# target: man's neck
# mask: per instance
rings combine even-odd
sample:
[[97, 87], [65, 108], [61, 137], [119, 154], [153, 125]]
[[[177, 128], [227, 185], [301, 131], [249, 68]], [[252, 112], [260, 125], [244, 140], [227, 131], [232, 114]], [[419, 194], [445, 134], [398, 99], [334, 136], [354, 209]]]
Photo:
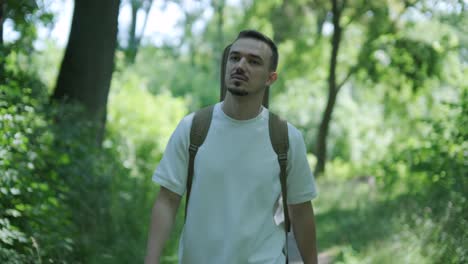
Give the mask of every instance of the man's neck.
[[260, 96], [235, 96], [228, 92], [227, 91], [222, 107], [223, 112], [230, 117], [237, 120], [246, 120], [254, 118], [260, 114], [263, 108], [262, 105], [263, 97], [262, 93], [260, 98]]

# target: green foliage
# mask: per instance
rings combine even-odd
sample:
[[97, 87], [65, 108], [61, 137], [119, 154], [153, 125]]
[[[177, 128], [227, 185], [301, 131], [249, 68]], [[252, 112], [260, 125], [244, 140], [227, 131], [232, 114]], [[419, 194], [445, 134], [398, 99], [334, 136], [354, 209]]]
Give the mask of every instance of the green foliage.
[[[133, 92], [129, 89], [115, 93], [110, 104], [113, 108], [109, 124], [109, 134], [102, 149], [96, 146], [90, 133], [95, 125], [83, 119], [80, 106], [48, 105], [46, 88], [26, 75], [20, 73], [18, 82], [11, 79], [8, 86], [1, 86], [1, 147], [2, 159], [0, 165], [1, 176], [0, 181], [0, 259], [5, 263], [41, 262], [50, 259], [60, 262], [113, 263], [118, 259], [122, 263], [128, 263], [144, 257], [147, 228], [141, 222], [149, 223], [148, 216], [155, 192], [149, 176], [160, 157], [165, 144], [176, 123], [185, 113], [183, 101], [166, 95], [154, 96], [146, 92]], [[35, 84], [33, 88], [21, 88], [27, 84]], [[139, 121], [129, 125], [128, 120]], [[145, 106], [137, 111], [136, 105]], [[132, 158], [136, 163], [128, 162]]]
[[46, 40], [43, 44], [43, 46], [40, 50], [36, 50], [33, 55], [29, 55], [30, 59], [27, 65], [27, 70], [32, 74], [38, 77], [42, 83], [46, 86], [49, 94], [53, 93], [53, 90], [59, 70], [59, 66], [63, 57], [64, 50], [60, 48], [54, 43]]
[[[383, 164], [389, 174], [384, 177], [387, 179], [399, 177], [399, 172], [413, 172], [419, 176], [406, 179], [405, 183], [409, 184], [409, 189], [413, 192], [419, 193], [428, 191], [427, 187], [434, 187], [440, 190], [452, 190], [460, 192], [467, 186], [463, 176], [466, 172], [464, 165], [465, 154], [467, 147], [466, 143], [467, 133], [466, 127], [467, 88], [460, 91], [459, 100], [432, 105], [434, 114], [431, 118], [421, 118], [411, 121], [414, 127], [420, 128], [408, 136], [408, 134], [400, 135], [406, 138], [398, 137], [395, 138], [385, 159]], [[396, 164], [402, 164], [401, 169], [397, 169]], [[391, 188], [391, 184], [386, 184], [387, 188]]]
[[[103, 144], [104, 152], [111, 152], [113, 159], [111, 163], [114, 168], [106, 168], [110, 173], [116, 173], [109, 177], [108, 203], [103, 206], [103, 210], [108, 210], [110, 215], [109, 230], [105, 241], [92, 242], [90, 246], [97, 247], [106, 247], [91, 253], [89, 259], [90, 263], [121, 263], [142, 262], [145, 255], [149, 218], [157, 188], [151, 180], [151, 176], [161, 157], [170, 135], [179, 121], [187, 112], [186, 101], [180, 98], [174, 98], [166, 91], [156, 95], [149, 92], [150, 83], [143, 73], [132, 68], [127, 68], [115, 74], [108, 104], [109, 110], [107, 124], [107, 134]], [[177, 251], [177, 244], [178, 238], [174, 237], [169, 242], [166, 250], [167, 254], [174, 255]], [[121, 167], [121, 173], [115, 172], [115, 167]], [[182, 222], [175, 226], [180, 231]], [[89, 189], [82, 192], [89, 193]]]
[[[7, 45], [7, 56], [1, 58], [6, 65], [6, 82], [0, 88], [0, 263], [68, 262], [75, 263], [125, 263], [142, 262], [145, 252], [150, 209], [158, 188], [151, 182], [151, 175], [161, 157], [167, 141], [178, 121], [188, 112], [218, 101], [219, 91], [218, 75], [220, 50], [240, 29], [253, 28], [261, 30], [278, 40], [280, 53], [279, 80], [272, 88], [271, 108], [302, 130], [309, 152], [314, 150], [317, 130], [326, 101], [330, 34], [329, 1], [245, 1], [237, 6], [226, 5], [222, 37], [218, 33], [218, 20], [209, 17], [197, 18], [206, 22], [200, 31], [191, 25], [184, 26], [190, 36], [184, 36], [179, 44], [169, 44], [159, 47], [146, 43], [141, 48], [135, 64], [125, 66], [122, 52], [118, 52], [108, 107], [107, 130], [103, 146], [96, 146], [90, 132], [95, 125], [82, 118], [80, 106], [48, 104], [48, 92], [53, 88], [62, 51], [49, 43], [40, 51], [33, 46], [37, 25], [54, 21], [42, 6], [29, 5], [40, 1], [8, 1], [8, 16], [21, 37], [16, 41]], [[342, 23], [345, 28], [338, 58], [338, 81], [342, 81], [351, 67], [357, 69], [340, 90], [329, 133], [329, 162], [324, 178], [319, 181], [320, 198], [315, 202], [320, 250], [336, 252], [336, 263], [462, 263], [467, 261], [468, 225], [463, 213], [468, 211], [466, 167], [467, 140], [466, 37], [464, 30], [466, 16], [441, 10], [444, 19], [418, 17], [417, 10], [427, 5], [425, 12], [435, 11], [429, 1], [420, 1], [407, 11], [401, 1], [371, 2], [355, 0], [346, 2]], [[183, 210], [179, 210], [173, 234], [164, 251], [163, 263], [176, 263], [179, 234], [183, 225]], [[314, 156], [309, 154], [310, 164], [314, 167]], [[286, 25], [277, 17], [289, 19]]]
[[167, 89], [156, 95], [149, 93], [151, 83], [143, 73], [135, 72], [132, 68], [122, 72], [116, 73], [113, 80], [113, 87], [110, 94], [109, 103], [109, 108], [108, 125], [110, 133], [110, 141], [105, 142], [105, 147], [112, 147], [117, 142], [125, 142], [116, 146], [121, 154], [123, 163], [127, 168], [132, 168], [132, 176], [141, 177], [147, 177], [154, 169], [155, 163], [160, 160], [170, 135], [179, 121], [187, 114], [186, 101], [181, 98], [174, 98]]
[[0, 129], [2, 136], [0, 140], [0, 150], [2, 158], [0, 164], [1, 175], [0, 180], [0, 249], [0, 259], [11, 260], [11, 263], [32, 259], [37, 260], [50, 258], [65, 261], [70, 257], [75, 245], [68, 232], [71, 227], [71, 222], [64, 203], [68, 189], [64, 182], [53, 168], [55, 161], [52, 145], [54, 137], [48, 127], [52, 122], [43, 112], [43, 105], [45, 96], [41, 91], [41, 84], [33, 79], [23, 79], [25, 76], [11, 74], [8, 86], [0, 86]]
[[[177, 123], [187, 112], [185, 100], [174, 98], [167, 92], [155, 96], [146, 91], [145, 80], [131, 71], [116, 74], [109, 104], [108, 132], [102, 148], [96, 145], [91, 133], [95, 124], [84, 119], [80, 105], [49, 104], [47, 89], [34, 75], [49, 58], [34, 57], [33, 64], [25, 63], [24, 51], [13, 51], [7, 59], [8, 84], [1, 87], [1, 114], [2, 152], [0, 186], [0, 263], [39, 263], [50, 259], [57, 262], [88, 263], [119, 263], [141, 262], [145, 254], [147, 229], [149, 214], [156, 190], [150, 176], [161, 156], [168, 138]], [[176, 253], [177, 238], [174, 238], [166, 252]], [[54, 73], [50, 71], [44, 80], [51, 86]], [[177, 225], [180, 233], [182, 221]]]
[[421, 254], [428, 255], [437, 263], [459, 263], [467, 260], [468, 253], [465, 246], [468, 240], [468, 223], [462, 214], [468, 210], [468, 201], [466, 195], [468, 187], [466, 160], [468, 132], [468, 111], [468, 88], [461, 89], [458, 100], [445, 102], [439, 105], [434, 105], [434, 115], [430, 118], [412, 120], [412, 126], [417, 130], [397, 136], [389, 147], [387, 153], [379, 166], [375, 166], [374, 173], [388, 197], [394, 197], [405, 193], [414, 198], [415, 207], [407, 220], [410, 224], [422, 221], [431, 227], [420, 231], [424, 234]]
[[4, 52], [4, 57], [12, 51], [17, 50], [20, 48], [31, 52], [34, 50], [33, 43], [37, 35], [37, 24], [47, 25], [51, 25], [54, 19], [53, 15], [45, 10], [42, 5], [44, 5], [43, 1], [25, 0], [7, 0], [3, 2], [6, 8], [5, 13], [5, 18], [11, 20], [14, 30], [19, 33], [19, 38], [12, 43], [0, 48], [0, 52]]
[[[370, 57], [368, 53], [363, 60], [362, 64], [365, 65], [368, 72], [368, 76], [375, 82], [389, 79], [388, 75], [399, 74], [405, 77], [407, 82], [409, 82], [414, 91], [423, 86], [424, 82], [432, 77], [440, 75], [441, 69], [441, 55], [430, 45], [422, 42], [404, 38], [398, 38], [388, 43], [379, 43], [380, 48], [374, 50]], [[401, 87], [396, 84], [398, 91]], [[393, 69], [396, 73], [392, 72]]]
[[66, 200], [67, 210], [63, 211], [62, 215], [69, 215], [72, 225], [68, 232], [73, 238], [76, 244], [74, 255], [75, 261], [89, 263], [92, 259], [107, 253], [112, 242], [112, 229], [114, 222], [110, 210], [112, 203], [111, 196], [112, 178], [128, 172], [118, 163], [115, 152], [102, 150], [96, 145], [93, 132], [95, 124], [83, 118], [83, 108], [78, 105], [52, 105], [48, 110], [51, 117], [54, 122], [50, 129], [55, 138], [53, 144], [53, 156], [56, 163], [51, 164], [50, 169], [54, 170], [59, 178], [63, 180], [67, 189]]
[[[466, 222], [461, 215], [466, 205], [466, 199], [453, 199], [449, 202], [442, 197], [435, 199], [426, 196], [422, 197], [416, 195], [400, 194], [390, 198], [378, 185], [373, 184], [372, 177], [364, 177], [345, 180], [335, 179], [334, 175], [326, 175], [326, 178], [320, 178], [318, 184], [320, 197], [314, 203], [316, 213], [317, 231], [319, 250], [331, 256], [333, 263], [462, 263], [466, 262], [467, 251], [465, 247], [467, 239]], [[444, 205], [439, 212], [433, 208], [436, 203]]]
[[[124, 68], [122, 52], [117, 54], [117, 68], [118, 80], [133, 88], [142, 87], [153, 94], [157, 94], [168, 92], [176, 97], [184, 97], [189, 105], [192, 111], [206, 105], [213, 104], [219, 100], [219, 77], [217, 74], [219, 65], [214, 65], [211, 59], [213, 55], [208, 50], [200, 48], [196, 53], [190, 55], [191, 57], [175, 48], [169, 47], [161, 47], [144, 46], [140, 48], [135, 64]], [[156, 63], [163, 61], [165, 63]], [[119, 87], [113, 84], [113, 87]]]

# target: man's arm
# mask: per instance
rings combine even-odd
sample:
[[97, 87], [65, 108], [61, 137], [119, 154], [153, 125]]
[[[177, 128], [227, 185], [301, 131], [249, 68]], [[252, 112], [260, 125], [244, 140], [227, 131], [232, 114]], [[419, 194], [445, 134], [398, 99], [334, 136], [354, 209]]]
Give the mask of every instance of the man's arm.
[[305, 264], [318, 264], [317, 251], [316, 240], [315, 223], [314, 214], [311, 202], [308, 201], [300, 204], [289, 205], [289, 211], [292, 225], [294, 233], [300, 253]]
[[159, 259], [160, 259], [164, 244], [169, 237], [176, 215], [180, 202], [181, 196], [161, 186], [161, 188], [152, 210], [152, 214], [149, 234], [147, 248], [147, 254], [145, 260], [145, 264], [159, 264]]

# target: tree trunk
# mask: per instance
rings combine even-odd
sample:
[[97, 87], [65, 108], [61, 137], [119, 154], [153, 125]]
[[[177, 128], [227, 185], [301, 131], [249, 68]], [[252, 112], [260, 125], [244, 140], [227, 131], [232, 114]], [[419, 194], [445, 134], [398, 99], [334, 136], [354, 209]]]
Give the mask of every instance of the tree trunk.
[[[135, 63], [135, 60], [138, 53], [138, 49], [140, 48], [141, 39], [145, 33], [146, 26], [148, 22], [149, 13], [153, 4], [153, 0], [132, 0], [132, 21], [130, 27], [128, 46], [125, 52], [126, 60], [127, 64], [131, 64]], [[137, 34], [136, 29], [137, 16], [139, 10], [142, 10], [145, 15], [145, 19], [143, 20], [143, 24], [140, 34]]]
[[57, 101], [74, 102], [80, 103], [85, 107], [87, 119], [96, 122], [97, 126], [96, 133], [96, 140], [99, 145], [103, 138], [105, 126], [107, 101], [113, 69], [114, 54], [116, 48], [118, 15], [120, 0], [102, 0], [98, 1], [90, 0], [76, 0], [75, 5], [71, 29], [69, 39], [52, 99]]
[[4, 40], [3, 42], [3, 26], [5, 18], [4, 17], [6, 12], [5, 8], [6, 4], [5, 0], [0, 0], [0, 44], [3, 49]]
[[135, 60], [136, 56], [136, 39], [137, 39], [136, 35], [137, 13], [141, 6], [141, 2], [138, 0], [132, 0], [131, 3], [131, 21], [128, 39], [128, 45], [125, 53], [126, 57], [126, 62], [130, 64], [133, 64]]
[[340, 25], [340, 20], [341, 12], [343, 7], [338, 7], [337, 0], [332, 0], [332, 12], [334, 29], [332, 39], [332, 51], [330, 60], [328, 84], [329, 88], [328, 99], [326, 107], [321, 121], [317, 138], [317, 164], [315, 170], [315, 175], [318, 176], [324, 172], [327, 153], [327, 139], [330, 122], [332, 118], [332, 115], [338, 92], [340, 87], [337, 86], [336, 77], [337, 55], [338, 57], [339, 48], [341, 40], [341, 35], [342, 29]]
[[0, 85], [6, 83], [5, 68], [5, 62], [4, 62], [6, 55], [5, 46], [4, 48], [3, 30], [3, 26], [5, 18], [6, 8], [6, 4], [5, 0], [0, 0]]
[[[224, 41], [224, 35], [223, 31], [224, 25], [224, 14], [225, 0], [216, 0], [218, 1], [214, 1], [217, 19], [217, 45], [214, 46], [216, 50], [214, 54], [219, 54], [219, 56], [214, 56], [215, 60], [213, 65], [219, 65], [219, 63], [224, 63], [223, 59]], [[218, 77], [220, 73], [221, 67], [214, 67], [218, 70], [215, 73], [216, 78]]]
[[[126, 63], [129, 64], [134, 64], [142, 38], [144, 34], [149, 16], [150, 10], [154, 0], [131, 0], [131, 23], [128, 38], [128, 43], [127, 47], [125, 51]], [[137, 23], [137, 16], [139, 10], [143, 10], [145, 17], [141, 31], [138, 35], [136, 29]]]
[[224, 35], [223, 31], [224, 23], [224, 16], [225, 0], [218, 0], [217, 2], [216, 11], [218, 20], [217, 27], [218, 43], [219, 53], [222, 54], [222, 50], [225, 48], [223, 47], [224, 41]]

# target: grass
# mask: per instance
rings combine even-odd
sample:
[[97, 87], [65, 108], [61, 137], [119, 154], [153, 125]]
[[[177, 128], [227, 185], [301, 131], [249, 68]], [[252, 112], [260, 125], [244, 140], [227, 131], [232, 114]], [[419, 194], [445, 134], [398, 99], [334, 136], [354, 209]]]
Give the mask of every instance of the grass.
[[415, 263], [419, 264], [432, 263], [456, 263], [467, 254], [467, 244], [459, 246], [446, 255], [441, 250], [445, 242], [450, 239], [455, 240], [455, 245], [461, 241], [466, 241], [466, 230], [464, 235], [465, 239], [455, 237], [445, 231], [455, 227], [445, 225], [454, 223], [454, 217], [460, 217], [456, 214], [450, 216], [451, 209], [449, 201], [444, 213], [434, 214], [428, 205], [432, 202], [423, 200], [420, 196], [413, 196], [402, 194], [390, 199], [378, 191], [376, 186], [357, 180], [339, 181], [320, 178], [317, 182], [319, 190], [319, 197], [314, 203], [316, 214], [318, 247], [320, 252], [333, 252], [334, 258], [333, 263], [377, 263], [381, 264], [400, 263]]

